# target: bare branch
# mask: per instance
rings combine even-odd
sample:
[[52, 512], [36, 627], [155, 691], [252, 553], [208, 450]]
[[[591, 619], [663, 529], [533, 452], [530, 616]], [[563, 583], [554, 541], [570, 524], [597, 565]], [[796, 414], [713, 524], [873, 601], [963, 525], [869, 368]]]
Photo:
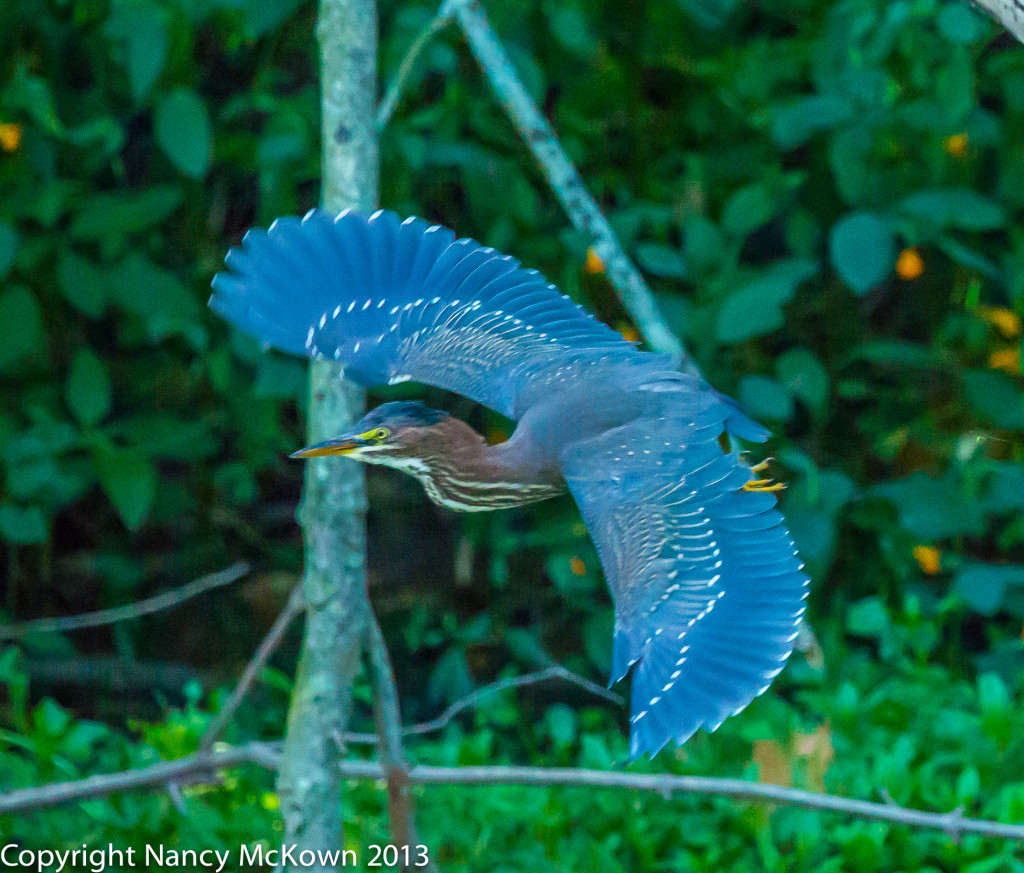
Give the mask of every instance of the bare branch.
[[255, 653], [245, 668], [236, 686], [208, 727], [199, 744], [200, 751], [207, 751], [212, 748], [216, 740], [242, 702], [249, 689], [270, 658], [293, 621], [304, 609], [302, 586], [295, 586], [285, 607], [276, 619]]
[[388, 807], [392, 841], [398, 847], [415, 846], [421, 843], [416, 827], [408, 778], [409, 768], [402, 745], [401, 715], [397, 687], [386, 642], [376, 617], [371, 608], [369, 617], [368, 646], [374, 681], [374, 710], [377, 727], [379, 761], [387, 779]]
[[188, 682], [197, 681], [203, 685], [210, 685], [210, 675], [186, 665], [172, 662], [126, 659], [119, 656], [78, 656], [71, 658], [25, 658], [21, 664], [32, 681], [57, 686], [99, 686], [109, 693], [126, 694], [158, 690], [178, 694]]
[[389, 84], [387, 91], [379, 106], [376, 117], [376, 128], [380, 132], [387, 126], [396, 109], [408, 80], [420, 56], [431, 40], [449, 24], [453, 17], [452, 0], [445, 0], [436, 14], [411, 44], [392, 80]]
[[1018, 40], [1024, 43], [1024, 0], [975, 0], [976, 4], [1002, 23]]
[[[756, 783], [738, 779], [660, 774], [644, 774], [564, 768], [541, 768], [506, 766], [472, 766], [448, 768], [422, 765], [413, 768], [408, 777], [413, 784], [447, 784], [470, 785], [506, 784], [627, 789], [654, 792], [666, 797], [676, 794], [704, 794], [811, 809], [844, 813], [854, 817], [888, 822], [922, 828], [935, 828], [952, 835], [971, 833], [1024, 841], [1024, 824], [1020, 825], [964, 818], [957, 809], [950, 813], [932, 813], [813, 792], [766, 783]], [[347, 761], [342, 764], [342, 773], [349, 777], [380, 778], [380, 767], [373, 762]]]
[[[443, 730], [460, 713], [479, 704], [483, 700], [498, 692], [514, 688], [519, 688], [541, 683], [548, 680], [558, 678], [577, 685], [593, 694], [620, 705], [625, 703], [621, 696], [592, 682], [560, 665], [555, 664], [540, 671], [499, 680], [477, 689], [454, 702], [434, 719], [404, 727], [401, 733], [403, 737], [423, 735]], [[379, 735], [370, 733], [346, 732], [343, 736], [345, 743], [355, 745], [377, 745]]]
[[94, 799], [129, 790], [163, 788], [171, 784], [211, 784], [219, 781], [219, 770], [250, 763], [270, 770], [276, 767], [279, 755], [276, 745], [261, 743], [251, 744], [200, 753], [171, 761], [165, 761], [142, 768], [109, 774], [98, 774], [84, 779], [10, 791], [0, 795], [0, 815], [27, 812], [79, 801]]
[[588, 236], [624, 306], [653, 349], [670, 356], [674, 362], [694, 372], [695, 367], [686, 355], [681, 343], [665, 322], [650, 290], [640, 273], [623, 250], [615, 234], [560, 144], [554, 131], [527, 92], [489, 23], [479, 0], [448, 0], [444, 6], [451, 5], [473, 53], [511, 120], [534, 155], [574, 226]]
[[233, 583], [250, 572], [249, 564], [238, 562], [224, 570], [197, 579], [180, 587], [141, 601], [119, 607], [67, 617], [38, 619], [0, 627], [0, 639], [18, 639], [30, 633], [57, 633], [117, 623], [175, 607], [188, 600], [213, 589]]
[[[958, 809], [947, 813], [933, 813], [899, 807], [891, 804], [857, 800], [770, 784], [727, 778], [589, 770], [503, 766], [440, 767], [421, 765], [412, 768], [407, 775], [411, 785], [479, 785], [508, 784], [594, 788], [614, 788], [652, 792], [669, 798], [677, 794], [699, 794], [841, 813], [848, 816], [943, 831], [953, 837], [970, 834], [1024, 841], [1024, 825], [965, 818]], [[219, 782], [218, 770], [249, 764], [274, 769], [279, 759], [280, 743], [251, 743], [244, 746], [219, 749], [126, 772], [93, 776], [82, 780], [17, 790], [0, 795], [0, 814], [20, 813], [108, 795], [128, 789], [163, 788], [170, 783], [187, 784]], [[385, 770], [375, 761], [349, 760], [340, 761], [337, 771], [342, 778], [385, 780]]]

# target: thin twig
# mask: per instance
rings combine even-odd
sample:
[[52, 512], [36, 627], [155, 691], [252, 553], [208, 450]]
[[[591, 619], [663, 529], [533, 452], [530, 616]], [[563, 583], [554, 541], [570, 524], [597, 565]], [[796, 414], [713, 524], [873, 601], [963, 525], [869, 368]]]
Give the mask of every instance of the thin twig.
[[141, 601], [119, 607], [67, 617], [38, 619], [0, 627], [0, 639], [16, 639], [30, 633], [57, 633], [117, 623], [175, 607], [207, 591], [233, 583], [250, 572], [248, 563], [238, 562], [224, 570], [197, 579], [180, 587]]
[[594, 250], [605, 266], [606, 275], [639, 329], [654, 350], [669, 355], [675, 363], [695, 373], [695, 366], [685, 354], [682, 344], [663, 319], [651, 291], [635, 266], [623, 250], [617, 237], [559, 142], [554, 131], [529, 95], [489, 23], [479, 0], [447, 0], [445, 6], [451, 5], [473, 53], [511, 120], [536, 158], [555, 193], [573, 224], [591, 239]]
[[[676, 794], [699, 794], [841, 813], [854, 817], [915, 827], [938, 829], [952, 836], [970, 834], [1024, 841], [1024, 825], [965, 818], [958, 809], [947, 813], [933, 813], [763, 783], [728, 778], [573, 769], [500, 766], [439, 767], [420, 765], [409, 770], [409, 783], [423, 785], [483, 785], [506, 784], [622, 789], [653, 792], [669, 798]], [[216, 771], [249, 763], [273, 770], [279, 758], [280, 743], [257, 743], [219, 749], [126, 772], [94, 776], [82, 780], [16, 790], [0, 796], [0, 814], [21, 813], [134, 789], [163, 787], [172, 782], [182, 784], [214, 783], [220, 780]], [[385, 780], [385, 772], [378, 762], [349, 759], [339, 762], [338, 771], [343, 778]]]
[[424, 50], [431, 40], [449, 24], [453, 17], [452, 0], [446, 0], [425, 28], [419, 33], [408, 49], [388, 87], [385, 95], [378, 108], [375, 123], [378, 131], [382, 131], [387, 125], [392, 117], [415, 65]]
[[441, 730], [449, 724], [455, 716], [466, 709], [477, 705], [482, 699], [500, 691], [532, 685], [556, 678], [575, 684], [614, 702], [621, 704], [623, 700], [620, 696], [601, 687], [559, 665], [553, 665], [540, 671], [500, 680], [483, 687], [456, 701], [437, 717], [429, 721], [410, 726], [402, 732], [406, 735], [419, 735]]
[[402, 744], [401, 716], [397, 687], [386, 641], [372, 608], [368, 621], [368, 648], [374, 682], [374, 710], [378, 736], [378, 757], [387, 781], [388, 807], [392, 841], [398, 847], [413, 847], [421, 843], [416, 826], [408, 779], [409, 767]]
[[[442, 730], [461, 712], [477, 705], [484, 699], [498, 692], [514, 688], [521, 688], [557, 678], [577, 685], [593, 694], [620, 705], [625, 702], [621, 696], [592, 682], [560, 665], [555, 664], [542, 670], [499, 680], [482, 687], [455, 701], [436, 718], [404, 727], [401, 733], [402, 737], [417, 736]], [[345, 743], [353, 745], [377, 745], [379, 735], [370, 733], [345, 732], [343, 736]]]
[[78, 656], [71, 658], [23, 658], [22, 665], [27, 676], [33, 681], [56, 686], [99, 686], [109, 693], [126, 694], [141, 692], [150, 693], [156, 690], [178, 694], [188, 682], [197, 681], [202, 685], [210, 684], [209, 674], [186, 665], [172, 662], [126, 659], [119, 656]]
[[207, 751], [212, 748], [215, 742], [244, 699], [249, 689], [266, 664], [295, 618], [304, 610], [303, 594], [301, 585], [297, 585], [293, 590], [283, 610], [278, 616], [246, 667], [232, 692], [208, 727], [199, 744], [200, 751]]

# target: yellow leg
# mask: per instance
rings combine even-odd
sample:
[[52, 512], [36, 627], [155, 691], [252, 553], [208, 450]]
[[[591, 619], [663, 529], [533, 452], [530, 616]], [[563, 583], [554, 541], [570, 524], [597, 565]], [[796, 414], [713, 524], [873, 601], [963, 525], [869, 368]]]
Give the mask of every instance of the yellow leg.
[[777, 492], [785, 489], [786, 485], [783, 483], [772, 483], [772, 479], [755, 479], [748, 482], [743, 486], [744, 490], [756, 492]]
[[765, 459], [761, 462], [755, 465], [750, 468], [752, 472], [759, 473], [763, 472], [767, 469], [770, 464], [774, 459], [770, 457]]

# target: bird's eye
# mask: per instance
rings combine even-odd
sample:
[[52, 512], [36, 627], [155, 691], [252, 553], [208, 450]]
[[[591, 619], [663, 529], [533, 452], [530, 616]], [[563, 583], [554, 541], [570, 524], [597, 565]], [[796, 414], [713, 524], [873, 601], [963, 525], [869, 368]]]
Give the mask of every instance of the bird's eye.
[[390, 434], [389, 430], [385, 428], [378, 428], [371, 434], [371, 438], [377, 441], [382, 441], [386, 439]]

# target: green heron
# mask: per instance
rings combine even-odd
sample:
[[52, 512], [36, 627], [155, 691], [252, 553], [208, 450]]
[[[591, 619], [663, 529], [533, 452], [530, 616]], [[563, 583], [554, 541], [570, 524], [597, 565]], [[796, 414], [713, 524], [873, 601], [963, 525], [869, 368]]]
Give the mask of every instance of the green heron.
[[671, 739], [680, 745], [700, 727], [712, 731], [766, 690], [792, 651], [810, 583], [777, 509], [773, 486], [736, 453], [723, 450], [723, 434], [763, 443], [769, 433], [698, 376], [677, 371], [665, 357], [643, 351], [562, 295], [535, 270], [442, 227], [382, 210], [368, 217], [351, 211], [335, 216], [315, 209], [303, 218], [279, 218], [267, 231], [250, 229], [213, 282], [212, 308], [243, 330], [281, 351], [342, 362], [346, 376], [366, 386], [414, 381], [457, 392], [518, 422], [509, 440], [493, 446], [462, 421], [416, 402], [390, 402], [376, 407], [347, 433], [295, 453], [296, 458], [338, 455], [403, 470], [421, 481], [433, 502], [458, 511], [482, 511], [522, 505], [570, 491], [578, 504], [599, 554], [615, 605], [612, 682], [632, 671], [631, 755], [654, 754]]

